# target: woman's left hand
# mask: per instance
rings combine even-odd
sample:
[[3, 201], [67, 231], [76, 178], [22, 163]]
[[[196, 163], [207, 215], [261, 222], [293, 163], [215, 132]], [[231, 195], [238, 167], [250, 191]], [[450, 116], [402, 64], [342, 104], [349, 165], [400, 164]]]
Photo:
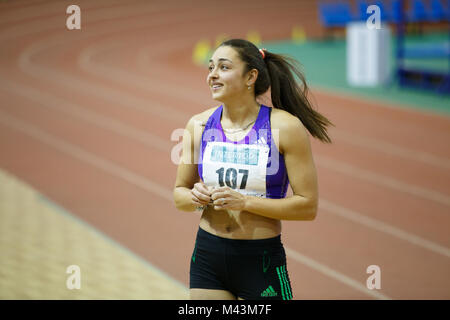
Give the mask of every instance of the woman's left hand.
[[246, 196], [228, 187], [221, 187], [214, 189], [211, 193], [211, 199], [213, 200], [214, 210], [221, 210], [225, 209], [232, 210], [237, 210], [241, 211], [245, 209]]

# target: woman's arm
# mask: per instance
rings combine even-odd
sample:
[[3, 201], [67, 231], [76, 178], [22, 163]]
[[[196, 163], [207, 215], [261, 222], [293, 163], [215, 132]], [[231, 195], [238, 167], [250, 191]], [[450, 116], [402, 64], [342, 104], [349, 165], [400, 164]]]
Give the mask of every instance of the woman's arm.
[[202, 126], [204, 114], [200, 114], [192, 117], [189, 121], [184, 131], [182, 149], [182, 157], [177, 169], [177, 173], [173, 196], [176, 208], [183, 211], [194, 211], [199, 207], [205, 205], [210, 202], [210, 192], [205, 184], [201, 182], [198, 173], [198, 161], [197, 157], [199, 152], [201, 136], [203, 130]]
[[173, 195], [176, 208], [183, 211], [194, 211], [197, 206], [192, 200], [191, 190], [195, 183], [199, 181], [199, 178], [197, 170], [197, 165], [194, 160], [194, 155], [197, 148], [194, 143], [194, 134], [195, 116], [188, 121], [183, 134], [181, 159], [177, 169], [177, 173]]
[[[283, 115], [279, 127], [279, 149], [284, 155], [285, 163], [289, 179], [293, 192], [293, 196], [282, 199], [275, 199], [261, 198], [243, 195], [238, 192], [226, 187], [218, 188], [212, 192], [212, 198], [214, 201], [215, 209], [226, 209], [247, 211], [252, 213], [271, 218], [281, 220], [313, 220], [316, 216], [318, 204], [318, 186], [316, 169], [313, 160], [309, 138], [306, 130], [300, 121], [296, 118], [291, 116]], [[227, 205], [222, 205], [224, 201]]]

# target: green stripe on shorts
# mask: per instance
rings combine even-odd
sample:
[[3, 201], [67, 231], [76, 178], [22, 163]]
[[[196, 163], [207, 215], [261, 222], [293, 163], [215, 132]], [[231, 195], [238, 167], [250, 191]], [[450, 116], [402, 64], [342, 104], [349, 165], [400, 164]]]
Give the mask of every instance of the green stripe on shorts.
[[278, 276], [280, 283], [282, 295], [283, 300], [288, 300], [292, 299], [292, 294], [291, 287], [286, 275], [287, 274], [285, 265], [276, 268]]

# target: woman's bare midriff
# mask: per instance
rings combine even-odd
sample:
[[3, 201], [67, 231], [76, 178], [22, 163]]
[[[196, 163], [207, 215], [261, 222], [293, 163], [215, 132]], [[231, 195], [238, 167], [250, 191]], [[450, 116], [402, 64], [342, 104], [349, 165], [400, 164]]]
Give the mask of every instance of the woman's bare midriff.
[[224, 210], [216, 210], [211, 206], [207, 206], [204, 210], [200, 222], [200, 227], [204, 230], [220, 237], [232, 239], [265, 239], [278, 236], [281, 232], [281, 221], [257, 215], [246, 211]]

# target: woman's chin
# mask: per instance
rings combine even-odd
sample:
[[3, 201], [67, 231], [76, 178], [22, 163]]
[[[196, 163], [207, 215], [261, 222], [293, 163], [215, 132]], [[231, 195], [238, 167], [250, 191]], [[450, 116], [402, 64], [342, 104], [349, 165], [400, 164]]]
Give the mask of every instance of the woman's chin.
[[211, 97], [213, 98], [211, 99], [221, 102], [223, 102], [224, 99], [222, 98], [224, 98], [223, 95], [215, 93], [213, 93]]

